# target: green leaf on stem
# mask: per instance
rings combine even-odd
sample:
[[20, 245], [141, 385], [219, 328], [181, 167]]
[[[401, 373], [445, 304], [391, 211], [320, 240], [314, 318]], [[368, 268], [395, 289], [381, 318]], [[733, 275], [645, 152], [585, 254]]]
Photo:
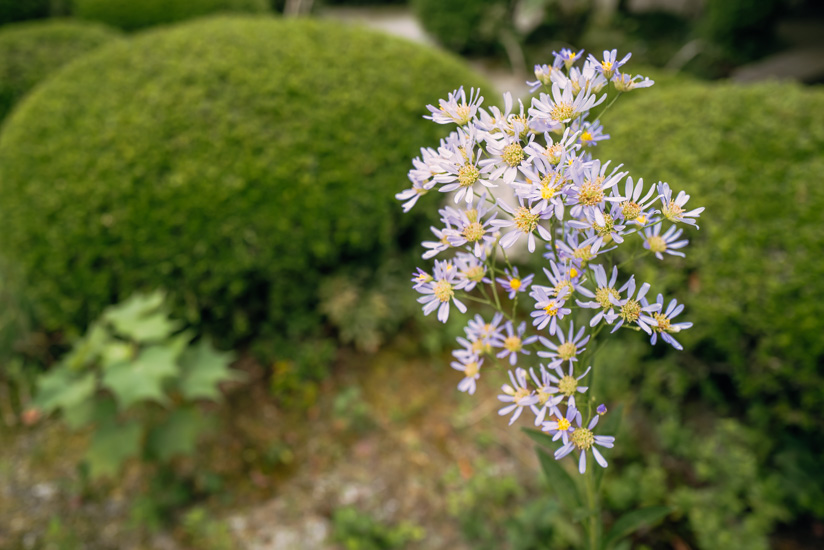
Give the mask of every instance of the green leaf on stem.
[[613, 548], [615, 544], [623, 538], [630, 535], [639, 529], [653, 526], [661, 521], [672, 512], [672, 508], [665, 506], [654, 506], [635, 510], [626, 514], [617, 520], [605, 537], [602, 546], [602, 550], [609, 550]]
[[554, 456], [541, 447], [536, 447], [540, 463], [550, 487], [555, 493], [564, 507], [571, 511], [575, 510], [581, 507], [582, 499], [579, 493], [579, 486], [562, 466], [555, 460]]
[[91, 477], [96, 479], [102, 477], [112, 477], [118, 474], [123, 464], [127, 459], [137, 456], [140, 450], [141, 437], [143, 432], [140, 422], [135, 419], [124, 424], [113, 422], [107, 423], [99, 427], [95, 432], [85, 456], [89, 466]]

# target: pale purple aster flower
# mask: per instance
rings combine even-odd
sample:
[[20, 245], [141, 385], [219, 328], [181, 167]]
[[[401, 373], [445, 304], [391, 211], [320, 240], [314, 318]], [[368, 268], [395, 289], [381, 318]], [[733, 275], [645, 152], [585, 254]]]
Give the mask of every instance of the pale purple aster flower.
[[497, 413], [502, 416], [513, 413], [509, 423], [510, 426], [519, 418], [524, 408], [532, 405], [539, 400], [527, 387], [526, 371], [521, 368], [516, 368], [514, 375], [512, 371], [508, 372], [512, 385], [506, 384], [502, 386], [503, 395], [498, 395], [498, 399], [503, 402], [512, 404], [503, 407]]
[[432, 105], [427, 105], [427, 109], [432, 113], [428, 116], [424, 116], [425, 119], [429, 119], [439, 124], [445, 124], [456, 123], [460, 126], [465, 125], [475, 117], [478, 108], [483, 102], [483, 98], [480, 94], [480, 90], [471, 89], [470, 96], [468, 101], [462, 85], [459, 89], [450, 93], [447, 100], [440, 99], [438, 109]]
[[543, 336], [539, 337], [540, 344], [547, 348], [547, 351], [538, 351], [538, 356], [551, 359], [550, 368], [554, 368], [558, 367], [568, 360], [571, 367], [574, 361], [578, 361], [577, 356], [586, 349], [585, 347], [590, 338], [590, 335], [583, 337], [587, 327], [581, 327], [577, 334], [574, 331], [574, 322], [571, 321], [568, 336], [565, 336], [563, 330], [557, 330], [556, 335], [561, 343], [556, 344]]
[[588, 89], [582, 89], [575, 95], [570, 85], [563, 88], [555, 81], [552, 87], [552, 95], [541, 93], [539, 98], [533, 98], [529, 114], [537, 120], [545, 122], [548, 126], [547, 131], [556, 131], [572, 120], [584, 114], [607, 99], [605, 94], [598, 98]]
[[468, 308], [454, 296], [454, 291], [463, 289], [466, 283], [465, 281], [458, 281], [455, 267], [447, 261], [436, 261], [433, 274], [434, 280], [418, 289], [424, 296], [418, 298], [418, 302], [423, 304], [423, 311], [426, 316], [438, 309], [437, 319], [444, 323], [448, 320], [450, 305], [450, 301], [454, 303], [456, 307], [461, 313], [465, 313]]
[[613, 196], [618, 197], [624, 200], [620, 204], [622, 217], [627, 221], [634, 221], [642, 225], [648, 221], [649, 214], [648, 210], [653, 202], [659, 198], [659, 195], [655, 195], [655, 186], [651, 186], [646, 194], [642, 197], [644, 187], [643, 178], [639, 178], [635, 184], [631, 176], [626, 179], [624, 195], [620, 197], [617, 187], [613, 187], [612, 192]]
[[454, 202], [465, 200], [468, 204], [474, 200], [474, 187], [477, 182], [488, 188], [497, 187], [482, 176], [478, 164], [483, 152], [477, 145], [475, 128], [471, 126], [467, 130], [459, 129], [458, 134], [459, 139], [449, 148], [441, 148], [441, 159], [439, 165], [441, 172], [433, 176], [433, 181], [443, 185], [439, 188], [439, 192], [450, 192], [455, 191]]
[[581, 421], [581, 415], [575, 406], [568, 406], [566, 414], [562, 416], [559, 410], [556, 415], [557, 419], [548, 421], [543, 423], [542, 430], [553, 436], [552, 440], [555, 441], [562, 439], [564, 445], [567, 445], [569, 441], [569, 436], [574, 430], [573, 422], [577, 422], [580, 427]]
[[534, 92], [543, 85], [549, 86], [552, 81], [552, 77], [553, 73], [557, 72], [561, 64], [556, 57], [556, 59], [552, 67], [545, 64], [541, 65], [534, 65], [534, 74], [536, 78], [536, 81], [526, 81], [526, 83], [530, 88], [530, 92]]
[[435, 241], [423, 241], [422, 246], [428, 250], [422, 255], [422, 259], [429, 259], [446, 250], [452, 247], [450, 243], [449, 244], [448, 235], [449, 235], [447, 230], [452, 228], [448, 226], [443, 230], [437, 228], [433, 226], [429, 228], [438, 239]]
[[489, 340], [501, 337], [503, 328], [500, 325], [504, 317], [502, 312], [496, 312], [490, 322], [486, 322], [480, 314], [476, 314], [474, 318], [469, 321], [467, 326], [464, 330], [469, 338], [475, 340]]
[[528, 121], [523, 104], [520, 99], [518, 102], [520, 108], [518, 112], [513, 112], [514, 102], [510, 92], [503, 93], [504, 103], [504, 112], [495, 106], [490, 107], [490, 114], [483, 109], [479, 109], [479, 119], [476, 123], [477, 128], [486, 132], [486, 140], [495, 139], [494, 134], [501, 132], [510, 136], [514, 136], [522, 140], [526, 138], [529, 130]]
[[585, 59], [582, 70], [576, 67], [572, 67], [569, 71], [569, 81], [574, 93], [578, 93], [580, 90], [585, 89], [597, 94], [608, 84], [608, 80], [600, 71], [599, 63], [594, 63], [589, 59]]
[[558, 388], [559, 393], [569, 398], [568, 405], [574, 408], [575, 404], [574, 393], [584, 393], [588, 390], [588, 386], [579, 386], [578, 382], [590, 372], [591, 366], [586, 369], [580, 376], [574, 378], [574, 367], [571, 362], [566, 375], [559, 364], [551, 368], [557, 373], [557, 377], [550, 372], [549, 375], [550, 380], [555, 383]]
[[496, 356], [501, 359], [509, 357], [509, 361], [512, 366], [516, 365], [518, 354], [529, 355], [532, 353], [523, 347], [534, 342], [538, 339], [537, 335], [530, 336], [524, 339], [523, 336], [526, 330], [526, 322], [521, 322], [519, 326], [515, 329], [512, 321], [508, 321], [504, 326], [506, 333], [506, 337], [499, 333], [491, 342], [494, 347], [503, 348]]
[[535, 416], [534, 426], [540, 426], [546, 416], [547, 412], [560, 416], [560, 412], [557, 408], [557, 404], [563, 399], [563, 396], [557, 394], [558, 389], [551, 384], [551, 378], [542, 364], [540, 368], [541, 377], [538, 377], [534, 369], [530, 368], [530, 375], [536, 387], [535, 394], [538, 399], [537, 403], [533, 404], [530, 408]]
[[[603, 125], [597, 120], [593, 122], [584, 121], [581, 125], [579, 139], [581, 145], [587, 147], [596, 146], [598, 142], [609, 139], [609, 135], [603, 133]], [[577, 120], [571, 126], [577, 130], [578, 122]]]
[[578, 218], [588, 212], [602, 227], [606, 222], [603, 210], [605, 202], [620, 202], [625, 198], [613, 195], [607, 196], [606, 191], [619, 183], [629, 172], [619, 171], [622, 165], [618, 165], [607, 176], [607, 171], [609, 167], [609, 162], [601, 164], [600, 160], [595, 160], [590, 164], [586, 166], [579, 172], [572, 172], [573, 183], [569, 191], [569, 203], [573, 205], [570, 212], [573, 217]]
[[607, 412], [607, 406], [606, 408], [605, 404], [600, 404], [597, 408], [596, 410], [597, 414], [602, 415], [606, 414]]
[[[579, 242], [579, 232], [575, 231], [568, 231], [563, 240], [556, 241], [556, 246], [558, 258], [563, 261], [567, 262], [581, 272], [587, 263], [594, 259], [598, 255], [598, 251], [592, 252], [592, 245], [598, 236], [593, 235], [585, 238]], [[552, 255], [549, 254], [545, 256], [550, 259]], [[600, 250], [601, 254], [606, 251]]]
[[529, 207], [525, 205], [523, 199], [519, 199], [520, 207], [516, 210], [499, 199], [497, 203], [500, 208], [512, 216], [512, 220], [493, 220], [490, 224], [495, 227], [510, 227], [514, 226], [512, 230], [505, 234], [500, 241], [500, 246], [505, 249], [515, 244], [521, 235], [527, 235], [527, 247], [530, 253], [534, 252], [536, 246], [534, 233], [536, 229], [543, 240], [547, 241], [551, 240], [551, 233], [541, 225], [539, 221], [551, 218], [554, 213], [554, 207], [547, 208], [542, 210], [539, 205]]
[[560, 265], [553, 260], [550, 260], [550, 269], [542, 268], [552, 286], [547, 288], [547, 293], [552, 296], [566, 300], [569, 299], [575, 290], [578, 283], [578, 278], [582, 273], [570, 262], [561, 263]]
[[611, 80], [618, 91], [625, 92], [631, 91], [635, 89], [651, 87], [654, 83], [654, 81], [641, 75], [637, 75], [633, 77], [629, 74], [616, 72]]
[[468, 357], [465, 362], [460, 357], [458, 362], [451, 362], [451, 367], [463, 373], [466, 376], [459, 382], [458, 387], [459, 391], [468, 393], [470, 395], [474, 395], [476, 388], [476, 382], [480, 377], [479, 372], [483, 363], [483, 359]]
[[[520, 171], [527, 177], [527, 183], [518, 185], [515, 189], [516, 195], [525, 202], [542, 211], [552, 210], [552, 214], [557, 220], [562, 220], [564, 216], [564, 204], [562, 192], [567, 181], [560, 171], [556, 171], [547, 165], [543, 168], [547, 175], [542, 177], [539, 173], [522, 166]], [[536, 164], [542, 165], [545, 161], [535, 158]]]
[[594, 293], [583, 286], [578, 289], [581, 294], [592, 300], [588, 302], [576, 301], [577, 305], [584, 308], [601, 309], [590, 321], [590, 326], [593, 327], [603, 319], [610, 325], [614, 317], [613, 308], [622, 306], [621, 297], [621, 293], [628, 289], [632, 285], [634, 291], [634, 275], [619, 289], [615, 288], [618, 275], [618, 271], [617, 266], [614, 266], [609, 280], [602, 265], [593, 265], [592, 268], [595, 275], [596, 289]]
[[434, 186], [434, 182], [425, 183], [413, 182], [412, 187], [396, 194], [395, 197], [397, 200], [406, 201], [402, 205], [404, 213], [409, 212], [417, 202], [419, 198], [429, 192], [430, 189]]
[[[693, 323], [689, 322], [679, 323], [673, 323], [672, 320], [680, 314], [684, 308], [684, 304], [678, 304], [676, 299], [672, 299], [665, 310], [663, 310], [664, 300], [662, 293], [657, 295], [657, 302], [660, 310], [652, 315], [656, 323], [652, 328], [651, 344], [656, 344], [657, 337], [660, 333], [661, 339], [673, 346], [677, 350], [682, 351], [684, 347], [671, 335], [692, 327]], [[641, 303], [648, 305], [645, 298]]]
[[569, 128], [566, 128], [561, 138], [555, 141], [549, 132], [544, 133], [544, 139], [546, 145], [534, 140], [523, 149], [528, 155], [528, 163], [534, 163], [536, 158], [539, 158], [554, 166], [559, 166], [566, 158], [571, 153], [573, 153], [582, 147], [578, 144], [579, 134], [573, 131]]
[[643, 283], [635, 296], [636, 284], [633, 276], [627, 283], [627, 298], [620, 300], [618, 314], [610, 315], [606, 322], [611, 322], [618, 319], [618, 321], [611, 332], [613, 333], [619, 329], [624, 323], [635, 323], [648, 334], [652, 334], [652, 329], [658, 322], [651, 316], [661, 309], [661, 304], [649, 304], [645, 298], [650, 287], [649, 283]]
[[462, 281], [465, 279], [466, 283], [463, 289], [468, 292], [474, 289], [477, 284], [484, 280], [486, 273], [486, 267], [484, 261], [473, 254], [458, 252], [454, 260], [458, 275], [458, 279]]
[[414, 290], [418, 290], [421, 287], [433, 281], [433, 277], [428, 273], [420, 268], [417, 268], [417, 271], [413, 275], [411, 281], [416, 284], [413, 287]]
[[658, 182], [658, 192], [663, 204], [661, 212], [667, 219], [675, 223], [679, 222], [697, 226], [696, 221], [692, 218], [697, 218], [704, 209], [704, 207], [685, 212], [683, 208], [691, 197], [681, 190], [673, 201], [672, 196], [672, 192], [668, 184], [664, 182]]
[[508, 268], [505, 271], [505, 278], [496, 278], [496, 281], [503, 286], [508, 293], [508, 297], [510, 300], [515, 298], [516, 294], [520, 292], [525, 292], [531, 283], [534, 277], [534, 274], [527, 275], [526, 277], [521, 278], [517, 267], [514, 267], [511, 272]]
[[518, 169], [526, 158], [519, 136], [503, 134], [499, 137], [486, 139], [487, 153], [489, 157], [480, 161], [481, 174], [489, 174], [489, 180], [502, 179], [507, 185], [511, 185], [515, 180], [518, 174]]
[[550, 298], [545, 287], [533, 286], [533, 290], [530, 295], [536, 302], [535, 307], [536, 311], [531, 312], [531, 317], [533, 317], [533, 324], [538, 330], [542, 330], [549, 325], [549, 334], [552, 335], [556, 332], [558, 320], [571, 313], [571, 309], [564, 307], [566, 301], [562, 298]]
[[586, 428], [582, 427], [580, 415], [575, 418], [578, 427], [569, 435], [567, 443], [556, 451], [554, 456], [556, 460], [562, 459], [576, 449], [580, 452], [579, 463], [579, 473], [584, 474], [586, 470], [586, 452], [591, 450], [596, 461], [600, 466], [605, 468], [609, 465], [606, 460], [594, 445], [601, 446], [607, 448], [613, 448], [615, 438], [611, 436], [594, 435], [592, 431], [598, 423], [600, 416], [594, 416]]
[[576, 53], [574, 51], [567, 48], [563, 48], [560, 52], [553, 51], [552, 53], [555, 57], [555, 61], [563, 63], [567, 69], [570, 69], [575, 62], [583, 56], [584, 50], [582, 49]]
[[448, 206], [441, 211], [445, 216], [441, 219], [448, 225], [443, 231], [450, 246], [459, 247], [469, 243], [476, 257], [484, 257], [485, 248], [484, 244], [493, 245], [496, 239], [495, 232], [491, 230], [490, 224], [495, 218], [498, 212], [494, 212], [484, 220], [483, 218], [491, 209], [486, 200], [486, 196], [484, 193], [473, 207], [465, 210], [457, 210]]
[[[583, 212], [583, 219], [569, 220], [568, 226], [581, 230], [592, 230], [596, 237], [591, 246], [592, 253], [598, 253], [605, 242], [613, 241], [617, 244], [623, 243], [623, 234], [625, 226], [616, 222], [620, 219], [620, 207], [616, 205], [612, 205], [610, 213], [602, 212], [598, 209], [585, 209]], [[599, 216], [602, 221], [599, 221]]]
[[676, 250], [686, 246], [690, 242], [687, 240], [678, 240], [683, 231], [673, 224], [662, 236], [660, 232], [663, 224], [659, 223], [651, 227], [648, 227], [644, 230], [645, 240], [643, 245], [645, 249], [652, 251], [659, 260], [663, 260], [663, 253], [676, 256], [685, 257], [685, 254]]
[[631, 58], [631, 53], [629, 53], [619, 61], [616, 61], [617, 57], [617, 48], [610, 51], [605, 50], [603, 53], [603, 59], [599, 60], [591, 54], [590, 54], [588, 58], [594, 65], [596, 69], [608, 79], [612, 78], [613, 74]]

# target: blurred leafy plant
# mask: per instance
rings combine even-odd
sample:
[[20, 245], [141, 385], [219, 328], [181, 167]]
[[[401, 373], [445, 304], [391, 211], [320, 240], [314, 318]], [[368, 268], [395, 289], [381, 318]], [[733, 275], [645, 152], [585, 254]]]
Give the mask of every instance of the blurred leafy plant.
[[237, 547], [226, 522], [217, 520], [211, 516], [205, 508], [195, 507], [186, 512], [182, 521], [182, 528], [185, 540], [191, 548], [196, 548], [200, 550], [232, 550]]
[[332, 520], [332, 540], [343, 545], [346, 550], [391, 550], [405, 548], [410, 543], [422, 540], [424, 536], [423, 529], [411, 523], [405, 521], [393, 526], [387, 525], [372, 516], [353, 507], [344, 507], [335, 510]]
[[182, 330], [182, 323], [171, 319], [165, 306], [163, 294], [157, 292], [146, 295], [139, 294], [118, 305], [108, 308], [57, 366], [40, 378], [35, 404], [43, 413], [61, 412], [66, 423], [72, 430], [93, 426], [91, 440], [85, 456], [92, 478], [117, 476], [126, 460], [136, 458], [164, 464], [176, 456], [193, 454], [199, 438], [209, 426], [208, 418], [196, 407], [199, 401], [220, 401], [220, 382], [240, 379], [240, 373], [230, 370], [231, 354], [218, 352], [203, 339], [193, 343], [193, 332]]

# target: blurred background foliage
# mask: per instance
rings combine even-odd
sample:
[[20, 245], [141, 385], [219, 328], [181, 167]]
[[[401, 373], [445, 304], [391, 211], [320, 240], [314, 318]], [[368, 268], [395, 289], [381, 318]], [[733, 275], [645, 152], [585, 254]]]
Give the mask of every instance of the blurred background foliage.
[[[641, 262], [636, 275], [685, 303], [694, 328], [683, 334], [684, 353], [671, 353], [635, 337], [614, 339], [601, 353], [597, 392], [616, 405], [621, 427], [605, 481], [608, 525], [627, 511], [660, 505], [672, 510], [661, 525], [633, 536], [633, 548], [817, 548], [824, 545], [824, 445], [821, 438], [824, 400], [824, 278], [821, 175], [824, 171], [824, 91], [813, 84], [707, 82], [788, 46], [779, 26], [787, 15], [818, 17], [821, 9], [812, 1], [605, 2], [557, 0], [263, 1], [0, 0], [0, 220], [0, 419], [8, 450], [26, 448], [28, 438], [63, 449], [64, 425], [78, 427], [76, 458], [60, 489], [72, 503], [108, 502], [125, 487], [142, 487], [129, 498], [128, 522], [141, 533], [170, 532], [181, 547], [234, 548], [237, 529], [214, 514], [266, 495], [299, 471], [301, 444], [312, 462], [320, 452], [300, 438], [320, 424], [337, 459], [398, 432], [418, 456], [423, 414], [445, 402], [446, 387], [424, 389], [432, 379], [453, 381], [434, 365], [444, 365], [463, 320], [442, 326], [422, 317], [407, 284], [438, 199], [404, 217], [392, 195], [404, 188], [410, 160], [422, 146], [435, 145], [446, 129], [422, 120], [426, 106], [460, 85], [483, 87], [489, 105], [496, 101], [488, 80], [451, 53], [318, 18], [365, 5], [415, 14], [430, 37], [447, 50], [518, 71], [549, 61], [551, 50], [570, 45], [633, 52], [634, 68], [658, 81], [652, 89], [623, 96], [603, 121], [613, 140], [598, 145], [597, 156], [622, 162], [636, 178], [668, 181], [707, 208], [685, 258]], [[457, 462], [436, 475], [443, 512], [467, 548], [566, 548], [577, 543], [575, 524], [533, 463], [524, 475], [502, 466], [497, 432], [465, 429], [472, 415], [450, 401], [453, 429], [483, 460]], [[343, 499], [325, 510], [328, 543], [347, 549], [433, 548], [438, 534], [422, 521], [370, 511]], [[107, 547], [60, 512], [23, 530], [0, 529], [0, 547]], [[17, 457], [1, 456], [0, 479], [16, 510], [28, 510], [14, 493]], [[269, 408], [291, 414], [278, 439], [271, 439]], [[341, 364], [378, 379], [377, 388], [351, 381]], [[143, 309], [135, 293], [163, 290]], [[171, 23], [221, 12], [245, 12], [178, 24]], [[145, 353], [167, 354], [145, 368]], [[282, 12], [319, 15], [299, 20], [280, 16]], [[530, 446], [520, 433], [512, 448]], [[142, 534], [136, 547], [154, 547]]]

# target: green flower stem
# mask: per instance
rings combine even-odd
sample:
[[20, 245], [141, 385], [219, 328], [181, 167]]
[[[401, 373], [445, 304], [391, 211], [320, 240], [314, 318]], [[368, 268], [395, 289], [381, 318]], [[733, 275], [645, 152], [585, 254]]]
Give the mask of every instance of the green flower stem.
[[588, 537], [590, 550], [598, 550], [600, 546], [599, 540], [599, 525], [598, 520], [600, 516], [599, 501], [596, 494], [594, 479], [594, 469], [591, 464], [585, 474], [587, 498], [589, 512], [588, 517]]

